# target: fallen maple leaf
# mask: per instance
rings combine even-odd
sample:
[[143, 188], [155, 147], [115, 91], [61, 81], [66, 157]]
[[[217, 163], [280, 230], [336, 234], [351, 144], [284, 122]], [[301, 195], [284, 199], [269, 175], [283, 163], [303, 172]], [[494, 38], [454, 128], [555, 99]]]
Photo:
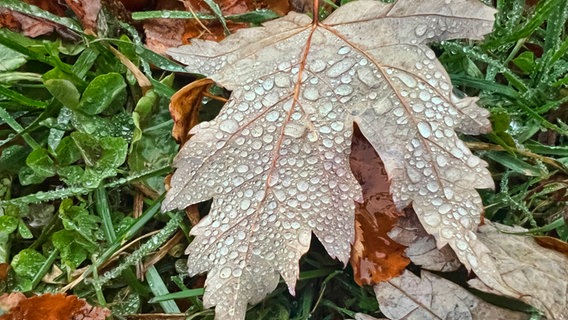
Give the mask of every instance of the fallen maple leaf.
[[394, 241], [387, 235], [402, 214], [396, 209], [389, 192], [388, 178], [381, 161], [375, 150], [363, 136], [359, 130], [355, 128], [352, 140], [350, 159], [351, 170], [361, 186], [364, 200], [362, 203], [356, 203], [355, 212], [355, 235], [350, 258], [350, 263], [353, 269], [355, 281], [360, 285], [372, 285], [392, 278], [401, 274], [410, 261], [404, 254], [406, 247]]
[[460, 99], [453, 94], [449, 77], [426, 43], [455, 38], [479, 39], [491, 29], [495, 10], [473, 0], [425, 1], [400, 0], [392, 5], [376, 1], [355, 1], [342, 6], [323, 22], [293, 12], [283, 18], [265, 23], [264, 27], [240, 30], [220, 43], [195, 40], [192, 45], [169, 50], [169, 54], [187, 66], [188, 71], [208, 75], [217, 83], [233, 91], [229, 101], [213, 121], [201, 123], [191, 130], [192, 137], [176, 157], [174, 165], [177, 169], [163, 206], [166, 211], [214, 198], [210, 214], [190, 231], [196, 237], [188, 248], [190, 275], [208, 272], [204, 302], [205, 307], [216, 305], [216, 319], [244, 319], [247, 302], [256, 303], [276, 287], [280, 273], [292, 294], [299, 273], [297, 260], [309, 249], [312, 231], [319, 238], [329, 254], [346, 263], [354, 235], [354, 201], [361, 201], [361, 188], [348, 167], [353, 122], [357, 123], [362, 132], [381, 157], [391, 182], [391, 192], [399, 211], [411, 204], [427, 232], [435, 236], [439, 247], [449, 244], [462, 262], [490, 286], [508, 293], [508, 288], [494, 277], [496, 270], [486, 247], [475, 238], [482, 208], [481, 200], [475, 188], [492, 188], [494, 184], [484, 162], [474, 155], [457, 136], [456, 130], [472, 135], [490, 131], [487, 111], [478, 107], [473, 98]]
[[409, 271], [405, 271], [401, 276], [379, 284], [374, 287], [380, 309], [386, 316], [393, 320], [409, 320], [413, 319], [420, 320], [438, 319], [459, 320], [519, 320], [530, 319], [530, 315], [497, 307], [484, 301], [470, 293], [463, 288], [428, 271], [422, 271], [420, 278]]
[[[512, 227], [486, 221], [486, 225], [480, 227], [478, 237], [490, 250], [490, 255], [495, 259], [500, 276], [507, 285], [515, 290], [516, 294], [507, 294], [533, 306], [545, 313], [547, 319], [563, 320], [568, 319], [568, 297], [567, 293], [568, 283], [568, 257], [564, 253], [542, 247], [530, 236], [507, 234], [512, 233], [527, 232], [526, 228]], [[472, 279], [468, 283], [477, 289], [498, 294], [503, 294], [498, 290], [489, 287], [477, 279]]]
[[10, 295], [2, 298], [0, 300], [7, 299], [16, 301], [15, 305], [4, 315], [0, 316], [0, 320], [60, 320], [64, 319], [75, 320], [104, 320], [111, 314], [109, 309], [91, 306], [85, 300], [79, 299], [77, 296], [61, 294], [45, 294], [28, 298], [17, 294], [14, 296]]

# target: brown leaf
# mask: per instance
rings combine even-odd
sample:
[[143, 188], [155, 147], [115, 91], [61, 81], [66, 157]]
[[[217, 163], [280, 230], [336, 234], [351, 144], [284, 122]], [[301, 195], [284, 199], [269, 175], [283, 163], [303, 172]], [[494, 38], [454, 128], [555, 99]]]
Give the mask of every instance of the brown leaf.
[[350, 160], [351, 170], [362, 188], [364, 202], [355, 204], [355, 238], [351, 251], [350, 262], [354, 272], [355, 281], [360, 285], [370, 285], [393, 278], [401, 274], [410, 261], [404, 254], [406, 247], [392, 240], [387, 234], [397, 222], [399, 217], [404, 214], [398, 212], [390, 194], [388, 178], [381, 160], [374, 149], [365, 138], [357, 127], [355, 127], [352, 142]]
[[405, 251], [407, 257], [415, 264], [420, 266], [424, 269], [435, 271], [449, 272], [457, 270], [462, 265], [450, 247], [445, 246], [440, 249], [437, 248], [435, 238], [425, 231], [413, 210], [407, 208], [407, 213], [405, 217], [399, 219], [396, 226], [388, 233], [389, 237], [401, 244], [408, 247]]
[[498, 294], [504, 294], [523, 301], [542, 311], [548, 319], [563, 320], [568, 319], [568, 297], [567, 293], [568, 283], [568, 257], [562, 253], [542, 247], [530, 236], [509, 234], [523, 232], [527, 230], [519, 227], [511, 227], [486, 221], [486, 225], [480, 227], [478, 237], [490, 250], [490, 256], [495, 260], [500, 276], [507, 285], [514, 290], [516, 294], [504, 293], [497, 289], [486, 285], [477, 279], [470, 280], [469, 284], [478, 289]]
[[374, 287], [380, 309], [389, 319], [396, 320], [436, 320], [440, 319], [453, 320], [521, 320], [530, 319], [529, 315], [520, 312], [504, 309], [485, 302], [458, 285], [427, 271], [421, 271], [421, 278], [406, 270], [401, 276], [379, 284]]
[[[150, 19], [143, 22], [143, 27], [146, 37], [145, 44], [148, 49], [160, 54], [165, 55], [167, 48], [174, 46], [178, 46], [182, 44], [182, 36], [185, 31], [185, 20], [181, 19]], [[186, 10], [180, 1], [159, 0], [156, 4], [155, 10]]]
[[10, 309], [9, 313], [0, 316], [0, 320], [60, 320], [64, 319], [77, 320], [103, 320], [110, 315], [110, 310], [104, 308], [91, 306], [85, 300], [79, 299], [75, 296], [62, 294], [45, 294], [38, 296], [34, 296], [30, 298], [21, 300], [16, 306]]
[[182, 145], [189, 139], [188, 134], [191, 128], [199, 123], [198, 114], [204, 95], [214, 82], [209, 79], [201, 79], [192, 82], [175, 93], [171, 98], [169, 108], [174, 124], [172, 132], [172, 137]]

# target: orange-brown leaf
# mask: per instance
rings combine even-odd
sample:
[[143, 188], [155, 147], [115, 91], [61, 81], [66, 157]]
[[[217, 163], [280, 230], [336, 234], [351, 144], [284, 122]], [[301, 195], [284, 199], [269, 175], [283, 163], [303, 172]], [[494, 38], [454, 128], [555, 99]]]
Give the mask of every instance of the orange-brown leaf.
[[91, 306], [84, 300], [78, 298], [77, 296], [61, 294], [46, 294], [22, 300], [6, 314], [1, 316], [0, 320], [59, 320], [63, 319], [78, 320], [103, 320], [110, 315], [110, 310], [104, 308]]
[[374, 149], [357, 128], [354, 132], [350, 160], [352, 172], [363, 188], [363, 203], [356, 203], [355, 216], [355, 238], [352, 248], [350, 262], [354, 272], [355, 281], [360, 285], [369, 285], [388, 280], [401, 274], [410, 261], [404, 254], [406, 247], [392, 240], [387, 234], [393, 227], [401, 214], [397, 211], [389, 192], [389, 181], [382, 162]]
[[172, 131], [172, 135], [182, 146], [188, 139], [188, 133], [190, 129], [198, 123], [198, 113], [204, 94], [213, 82], [211, 79], [201, 79], [193, 82], [176, 92], [171, 98], [169, 109], [173, 120], [174, 120], [174, 126]]

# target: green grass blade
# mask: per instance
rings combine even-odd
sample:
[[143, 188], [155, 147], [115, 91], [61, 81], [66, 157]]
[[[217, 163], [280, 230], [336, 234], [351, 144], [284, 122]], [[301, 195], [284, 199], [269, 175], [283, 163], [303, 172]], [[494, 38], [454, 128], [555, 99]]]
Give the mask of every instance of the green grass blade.
[[98, 213], [102, 220], [103, 231], [108, 242], [113, 242], [116, 238], [116, 236], [109, 207], [106, 188], [105, 189], [103, 185], [95, 190], [95, 205]]
[[[148, 282], [150, 288], [154, 296], [161, 296], [169, 294], [168, 290], [160, 275], [154, 266], [150, 266], [146, 274], [146, 278]], [[165, 312], [169, 314], [181, 313], [181, 312], [176, 303], [170, 299], [159, 301], [160, 305]]]

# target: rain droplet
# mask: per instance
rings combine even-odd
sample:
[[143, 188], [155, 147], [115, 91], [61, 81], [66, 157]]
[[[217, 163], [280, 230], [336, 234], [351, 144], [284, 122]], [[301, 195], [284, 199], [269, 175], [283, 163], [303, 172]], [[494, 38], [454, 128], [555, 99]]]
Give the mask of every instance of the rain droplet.
[[434, 227], [439, 225], [441, 223], [441, 219], [439, 215], [435, 214], [431, 214], [429, 215], [425, 215], [424, 218], [425, 223], [429, 225]]
[[323, 61], [319, 59], [312, 61], [309, 65], [310, 72], [311, 71], [315, 73], [318, 73], [322, 71], [326, 68], [326, 63]]
[[311, 237], [311, 232], [308, 230], [301, 230], [298, 235], [298, 241], [301, 245], [306, 246], [306, 247], [310, 245]]
[[268, 78], [262, 82], [262, 88], [263, 86], [264, 90], [269, 91], [273, 88], [274, 84], [274, 79], [270, 78]]
[[239, 127], [239, 126], [238, 122], [232, 119], [228, 119], [223, 121], [222, 121], [219, 126], [220, 130], [229, 133], [233, 133], [237, 131]]
[[227, 278], [231, 275], [232, 271], [231, 268], [227, 267], [223, 267], [225, 268], [222, 268], [219, 274], [220, 278], [226, 279]]
[[429, 138], [431, 136], [432, 130], [432, 129], [429, 123], [422, 121], [417, 124], [417, 126], [418, 130], [421, 136], [425, 138]]
[[460, 250], [465, 251], [467, 248], [468, 247], [467, 242], [466, 242], [463, 240], [457, 240], [456, 243], [456, 245]]
[[287, 136], [294, 138], [299, 138], [303, 136], [305, 131], [306, 131], [306, 127], [302, 124], [294, 122], [290, 122], [292, 123], [288, 123], [284, 129], [284, 134]]
[[300, 180], [297, 185], [297, 189], [301, 192], [304, 192], [308, 190], [309, 186], [309, 185], [306, 181]]
[[332, 243], [334, 241], [334, 237], [331, 235], [326, 235], [323, 240], [324, 240], [324, 242], [328, 243]]
[[417, 84], [417, 81], [412, 77], [406, 74], [402, 73], [397, 75], [400, 80], [408, 87], [410, 88], [414, 88]]
[[419, 97], [422, 101], [426, 101], [425, 102], [430, 100], [431, 96], [429, 92], [425, 91], [421, 91], [420, 90]]
[[347, 58], [339, 61], [332, 66], [327, 70], [326, 75], [333, 78], [337, 77], [350, 69], [357, 62], [353, 59], [351, 58]]
[[350, 52], [351, 52], [351, 48], [347, 46], [344, 46], [340, 48], [337, 53], [340, 55], [344, 55]]
[[240, 207], [242, 210], [246, 210], [250, 207], [251, 203], [251, 201], [250, 200], [245, 198], [246, 199], [241, 200]]
[[316, 101], [319, 97], [319, 93], [316, 87], [314, 87], [310, 86], [305, 89], [303, 93], [304, 98], [311, 101]]
[[266, 120], [272, 122], [276, 121], [278, 119], [280, 115], [278, 111], [270, 111], [270, 112], [266, 114]]
[[416, 36], [420, 37], [424, 35], [426, 32], [428, 27], [426, 26], [428, 25], [420, 25], [415, 28], [415, 32]]

